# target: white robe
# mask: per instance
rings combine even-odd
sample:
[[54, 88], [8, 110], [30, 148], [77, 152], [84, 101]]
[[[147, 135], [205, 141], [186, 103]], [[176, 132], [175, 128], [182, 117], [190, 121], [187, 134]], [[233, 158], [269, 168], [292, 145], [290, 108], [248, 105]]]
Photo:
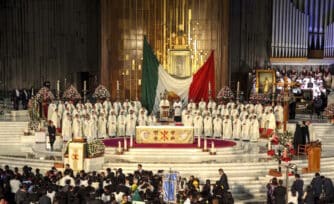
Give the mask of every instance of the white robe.
[[73, 137], [75, 138], [79, 138], [83, 137], [82, 128], [82, 122], [80, 118], [74, 118], [72, 127]]
[[154, 115], [150, 115], [147, 120], [147, 122], [149, 126], [153, 126], [156, 125], [157, 120], [155, 116]]
[[268, 114], [264, 113], [262, 113], [261, 117], [261, 121], [260, 126], [262, 128], [266, 128], [264, 129], [268, 128]]
[[54, 112], [56, 108], [56, 104], [52, 103], [50, 105], [49, 103], [48, 110], [48, 115], [47, 119], [48, 121], [51, 120], [53, 113]]
[[189, 114], [187, 114], [182, 122], [183, 122], [184, 126], [193, 126], [193, 119], [191, 115]]
[[69, 118], [68, 120], [68, 117], [65, 117], [63, 121], [62, 127], [62, 131], [63, 141], [70, 141], [68, 140], [72, 139], [72, 122]]
[[52, 113], [51, 120], [52, 122], [53, 120], [53, 123], [57, 129], [58, 128], [60, 127], [60, 118], [58, 114], [59, 113], [55, 111]]
[[194, 136], [202, 136], [203, 134], [203, 120], [202, 116], [195, 116], [194, 121]]
[[87, 141], [90, 142], [96, 139], [97, 139], [97, 127], [96, 120], [93, 118], [92, 117], [89, 121], [89, 134], [87, 138]]
[[259, 123], [257, 119], [252, 119], [251, 121], [250, 132], [249, 130], [250, 134], [250, 141], [254, 142], [258, 141], [259, 137], [260, 137], [259, 128]]
[[125, 121], [126, 119], [124, 115], [119, 115], [117, 119], [117, 136], [125, 136], [125, 123], [126, 123]]
[[276, 128], [276, 124], [275, 115], [273, 113], [269, 113], [268, 116], [268, 122], [269, 120], [268, 125], [268, 129], [270, 129], [275, 130]]
[[232, 123], [231, 119], [224, 119], [223, 122], [223, 135], [224, 139], [231, 139], [233, 135], [232, 124]]
[[138, 117], [138, 125], [141, 126], [146, 126], [147, 124], [147, 116], [146, 115], [142, 115]]
[[107, 135], [106, 129], [107, 121], [104, 115], [101, 115], [98, 120], [98, 138], [105, 138]]
[[281, 122], [283, 122], [283, 117], [284, 113], [283, 115], [284, 110], [282, 106], [281, 105], [277, 105], [277, 107], [276, 105], [274, 109], [276, 121]]
[[251, 139], [249, 137], [250, 123], [249, 119], [246, 119], [243, 121], [242, 122], [241, 139], [243, 140], [247, 140]]
[[83, 121], [83, 134], [85, 138], [88, 138], [90, 135], [90, 127], [89, 123], [90, 121], [86, 119]]
[[258, 115], [262, 114], [263, 110], [263, 106], [260, 104], [256, 104], [255, 107], [255, 113]]
[[206, 107], [206, 102], [204, 101], [200, 101], [198, 105], [200, 111], [203, 111]]
[[242, 128], [241, 125], [242, 123], [238, 117], [234, 120], [233, 121], [233, 138], [236, 139], [240, 139], [241, 129]]
[[214, 119], [213, 122], [213, 137], [221, 138], [222, 136], [223, 125], [222, 122], [223, 122], [221, 118], [219, 117], [218, 117]]
[[108, 117], [108, 133], [109, 137], [114, 137], [116, 136], [117, 126], [117, 119], [115, 114], [110, 114]]
[[204, 135], [207, 137], [212, 137], [212, 117], [208, 116], [206, 116], [203, 121], [204, 127]]
[[126, 136], [134, 136], [135, 134], [136, 126], [136, 122], [135, 118], [130, 118], [126, 120]]

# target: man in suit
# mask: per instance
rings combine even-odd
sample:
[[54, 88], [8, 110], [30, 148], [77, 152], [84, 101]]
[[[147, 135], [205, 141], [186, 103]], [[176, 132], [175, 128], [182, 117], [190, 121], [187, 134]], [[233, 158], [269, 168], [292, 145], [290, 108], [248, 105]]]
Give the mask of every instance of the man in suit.
[[49, 139], [51, 151], [53, 151], [53, 147], [56, 137], [56, 128], [53, 122], [53, 121], [50, 120], [49, 122], [48, 129]]
[[219, 184], [222, 188], [224, 192], [228, 191], [229, 189], [228, 179], [226, 174], [224, 173], [223, 169], [219, 168], [221, 169], [218, 170], [219, 172], [220, 177]]
[[322, 191], [322, 181], [321, 177], [319, 173], [315, 173], [315, 177], [312, 179], [311, 184], [314, 196], [315, 201], [317, 202], [319, 201], [320, 195]]
[[279, 185], [275, 188], [273, 193], [275, 200], [275, 204], [285, 204], [286, 202], [286, 187], [283, 186], [283, 180], [280, 179], [279, 181]]
[[39, 199], [38, 203], [41, 204], [51, 204], [51, 200], [47, 195], [46, 196], [47, 192], [46, 190], [43, 190], [42, 193], [43, 194]]
[[12, 96], [13, 106], [14, 110], [18, 110], [19, 108], [20, 92], [18, 88], [14, 89], [12, 92]]
[[299, 174], [295, 174], [295, 180], [292, 185], [291, 188], [291, 192], [293, 193], [298, 192], [298, 204], [302, 204], [303, 190], [303, 185], [304, 183], [302, 179], [301, 179]]
[[27, 90], [25, 89], [24, 88], [21, 92], [22, 105], [24, 110], [28, 109], [27, 108], [28, 103], [30, 96], [29, 98], [29, 94]]

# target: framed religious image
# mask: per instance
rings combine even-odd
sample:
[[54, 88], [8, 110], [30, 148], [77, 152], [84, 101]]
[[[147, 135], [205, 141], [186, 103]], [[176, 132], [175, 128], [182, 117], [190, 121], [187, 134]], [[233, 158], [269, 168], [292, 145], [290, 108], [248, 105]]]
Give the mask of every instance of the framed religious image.
[[260, 69], [256, 70], [256, 92], [259, 93], [269, 94], [272, 93], [273, 89], [273, 86], [276, 82], [276, 75], [274, 70], [269, 70]]
[[172, 49], [168, 51], [168, 56], [169, 64], [168, 73], [173, 76], [182, 78], [184, 77], [188, 77], [192, 75], [191, 64], [191, 54], [190, 50], [180, 50]]

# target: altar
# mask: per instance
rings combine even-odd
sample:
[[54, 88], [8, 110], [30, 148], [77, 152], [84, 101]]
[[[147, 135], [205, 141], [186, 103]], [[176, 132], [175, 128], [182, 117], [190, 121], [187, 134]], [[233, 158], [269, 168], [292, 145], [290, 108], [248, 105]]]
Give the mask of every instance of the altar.
[[137, 126], [136, 129], [136, 143], [141, 144], [139, 143], [154, 144], [190, 144], [194, 142], [193, 129], [193, 127], [189, 126], [174, 126], [168, 125], [170, 126]]

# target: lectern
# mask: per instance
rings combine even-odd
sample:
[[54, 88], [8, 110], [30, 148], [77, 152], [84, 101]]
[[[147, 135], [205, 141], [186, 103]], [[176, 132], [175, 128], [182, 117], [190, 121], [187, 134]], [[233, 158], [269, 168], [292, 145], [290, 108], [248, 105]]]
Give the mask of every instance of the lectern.
[[319, 142], [313, 142], [306, 146], [306, 150], [308, 161], [308, 167], [303, 169], [303, 173], [308, 173], [319, 172], [320, 170], [321, 149], [321, 143]]

